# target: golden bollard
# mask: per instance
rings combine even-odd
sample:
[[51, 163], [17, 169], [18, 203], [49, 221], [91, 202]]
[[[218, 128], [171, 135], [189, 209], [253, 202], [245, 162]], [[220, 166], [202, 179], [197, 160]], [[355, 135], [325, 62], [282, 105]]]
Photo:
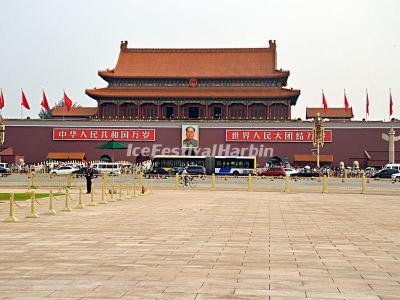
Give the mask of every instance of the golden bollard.
[[111, 188], [110, 192], [111, 190], [111, 196], [110, 200], [107, 201], [110, 202], [116, 202], [116, 200], [114, 198], [114, 185], [112, 185]]
[[139, 193], [140, 195], [144, 194], [143, 191], [144, 191], [143, 180], [143, 173], [140, 173], [139, 178], [139, 183], [140, 193]]
[[179, 190], [179, 175], [177, 172], [175, 175], [175, 189], [178, 190]]
[[128, 184], [125, 184], [126, 197], [124, 198], [128, 200], [129, 199], [131, 199], [130, 195], [129, 186]]
[[49, 199], [49, 209], [47, 213], [45, 214], [50, 215], [55, 215], [56, 213], [56, 212], [53, 207], [53, 194], [52, 190], [50, 190]]
[[348, 174], [348, 170], [346, 169], [344, 169], [344, 177], [342, 178], [342, 182], [346, 182], [345, 181], [347, 178]]
[[117, 201], [122, 201], [123, 200], [122, 195], [122, 185], [120, 182], [119, 189], [119, 198], [118, 196]]
[[149, 182], [149, 194], [153, 194], [153, 184]]
[[363, 173], [362, 176], [362, 189], [361, 194], [366, 194], [366, 182], [367, 184], [365, 173]]
[[325, 175], [323, 175], [323, 188], [322, 193], [327, 193], [328, 191], [327, 176]]
[[284, 192], [288, 192], [290, 191], [289, 186], [289, 178], [290, 178], [287, 174], [285, 177], [285, 187]]
[[14, 193], [12, 193], [11, 195], [10, 193], [9, 206], [9, 214], [8, 218], [3, 221], [5, 223], [17, 223], [18, 221], [18, 219], [14, 216], [14, 212], [13, 203], [15, 201], [14, 198]]
[[28, 218], [39, 218], [39, 216], [36, 211], [36, 207], [35, 203], [36, 204], [35, 194], [33, 191], [31, 194], [31, 210], [30, 214], [25, 217]]
[[68, 188], [66, 188], [65, 199], [65, 205], [63, 209], [61, 210], [64, 212], [70, 212], [72, 211], [70, 207], [69, 206], [69, 192]]
[[248, 176], [248, 192], [252, 192], [253, 188], [252, 190], [252, 177], [250, 173]]
[[133, 186], [133, 198], [137, 198], [138, 197], [136, 183], [134, 183]]
[[94, 188], [93, 185], [91, 190], [90, 197], [90, 203], [86, 205], [91, 206], [96, 206], [96, 202], [94, 200]]
[[211, 177], [211, 189], [214, 190], [216, 189], [216, 177], [214, 173], [213, 173]]
[[83, 204], [82, 197], [82, 189], [80, 186], [79, 190], [78, 205], [74, 208], [77, 209], [81, 209], [85, 208], [85, 205]]
[[70, 175], [67, 175], [67, 187], [70, 188], [71, 188], [72, 182], [72, 174], [68, 174]]
[[101, 188], [101, 202], [100, 200], [99, 204], [105, 204], [109, 203], [105, 200], [105, 192], [104, 183]]

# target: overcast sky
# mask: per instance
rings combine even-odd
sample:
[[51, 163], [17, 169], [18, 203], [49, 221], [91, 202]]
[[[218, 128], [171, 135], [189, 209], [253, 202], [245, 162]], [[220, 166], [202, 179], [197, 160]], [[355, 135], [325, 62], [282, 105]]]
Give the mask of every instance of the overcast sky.
[[389, 88], [391, 88], [394, 102], [394, 117], [400, 118], [400, 0], [339, 0], [333, 1], [311, 0], [241, 0], [161, 0], [157, 1], [87, 0], [0, 0], [0, 59], [1, 63], [0, 84], [5, 97], [6, 105], [2, 116], [9, 117], [20, 117], [21, 87], [25, 91], [31, 107], [30, 111], [24, 110], [24, 116], [36, 117], [40, 109], [41, 91], [43, 87], [51, 106], [62, 97], [63, 88], [73, 100], [83, 106], [95, 106], [96, 102], [83, 93], [86, 88], [106, 86], [106, 82], [97, 76], [98, 69], [114, 68], [119, 52], [120, 40], [129, 40], [129, 47], [185, 48], [198, 47], [267, 47], [269, 38], [277, 41], [278, 67], [290, 71], [288, 86], [302, 90], [297, 105], [291, 109], [293, 118], [304, 118], [306, 106], [321, 107], [321, 92], [323, 88], [330, 107], [344, 107], [343, 90], [346, 89], [348, 99], [354, 110], [356, 119], [365, 117], [366, 87], [370, 98], [370, 119], [379, 120], [388, 119], [389, 105]]

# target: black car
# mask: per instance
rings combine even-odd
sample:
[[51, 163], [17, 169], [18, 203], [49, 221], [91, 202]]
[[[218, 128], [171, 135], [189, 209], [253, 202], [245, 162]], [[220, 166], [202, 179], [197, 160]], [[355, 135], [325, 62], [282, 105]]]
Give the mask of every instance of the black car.
[[143, 171], [146, 178], [149, 178], [154, 176], [155, 175], [167, 175], [170, 173], [163, 168], [152, 168], [148, 170]]
[[396, 169], [383, 169], [375, 173], [370, 177], [375, 178], [391, 178], [392, 175], [400, 172]]
[[[78, 170], [72, 172], [72, 174], [73, 174], [77, 177], [81, 177], [85, 176], [88, 172], [88, 169], [90, 168], [84, 167], [83, 167]], [[92, 169], [94, 179], [95, 178], [101, 175], [100, 171], [96, 170], [97, 169]]]
[[[189, 175], [206, 175], [206, 171], [205, 167], [201, 166], [190, 166], [186, 169]], [[183, 169], [178, 173], [182, 175]]]
[[169, 172], [170, 176], [171, 175], [179, 174], [183, 171], [184, 167], [173, 167]]
[[321, 175], [317, 172], [315, 172], [309, 169], [304, 169], [304, 170], [290, 176], [293, 177], [318, 177]]
[[4, 177], [11, 175], [10, 171], [8, 169], [1, 167], [0, 168], [0, 174], [3, 178]]

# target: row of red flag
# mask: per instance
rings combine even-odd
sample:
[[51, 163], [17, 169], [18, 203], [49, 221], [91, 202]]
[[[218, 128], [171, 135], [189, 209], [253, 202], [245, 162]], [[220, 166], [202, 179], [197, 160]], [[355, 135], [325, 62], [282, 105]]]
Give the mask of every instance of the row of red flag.
[[[392, 116], [393, 114], [393, 100], [392, 95], [390, 90], [389, 103], [389, 116]], [[327, 112], [328, 108], [328, 104], [323, 91], [322, 92], [322, 103], [324, 110], [325, 114]], [[349, 111], [349, 103], [345, 91], [344, 94], [344, 104], [345, 112], [348, 113]], [[368, 91], [366, 94], [366, 115], [369, 115], [369, 100]]]
[[[30, 106], [26, 96], [23, 90], [21, 90], [21, 106], [28, 110], [30, 110]], [[48, 112], [50, 112], [50, 106], [49, 106], [45, 92], [44, 93], [44, 89], [42, 92], [42, 99], [41, 106]], [[73, 102], [67, 95], [65, 91], [64, 90], [63, 100], [66, 107], [68, 111], [69, 111], [73, 104]], [[3, 109], [5, 105], [4, 95], [2, 89], [0, 92], [0, 109]]]
[[[49, 113], [50, 109], [44, 90], [42, 92], [42, 99], [41, 106]], [[63, 100], [66, 107], [68, 111], [69, 111], [73, 103], [71, 99], [67, 95], [64, 90]], [[30, 110], [30, 106], [27, 100], [25, 93], [21, 90], [22, 95], [21, 102], [21, 106], [29, 110]], [[390, 91], [389, 104], [389, 116], [393, 116], [393, 99]], [[322, 102], [325, 114], [328, 109], [328, 104], [323, 91], [322, 92]], [[344, 102], [345, 112], [348, 113], [349, 111], [349, 103], [345, 91], [344, 94]], [[0, 92], [0, 109], [3, 109], [5, 104], [4, 96], [2, 90]], [[366, 115], [369, 115], [369, 97], [367, 91], [366, 96]]]

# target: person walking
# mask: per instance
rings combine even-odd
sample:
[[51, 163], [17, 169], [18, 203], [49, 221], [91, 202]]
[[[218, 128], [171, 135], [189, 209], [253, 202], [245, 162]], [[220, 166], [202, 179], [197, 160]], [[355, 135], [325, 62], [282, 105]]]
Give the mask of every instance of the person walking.
[[85, 176], [86, 180], [87, 194], [90, 194], [91, 192], [92, 184], [93, 174], [93, 170], [92, 168], [88, 168]]

